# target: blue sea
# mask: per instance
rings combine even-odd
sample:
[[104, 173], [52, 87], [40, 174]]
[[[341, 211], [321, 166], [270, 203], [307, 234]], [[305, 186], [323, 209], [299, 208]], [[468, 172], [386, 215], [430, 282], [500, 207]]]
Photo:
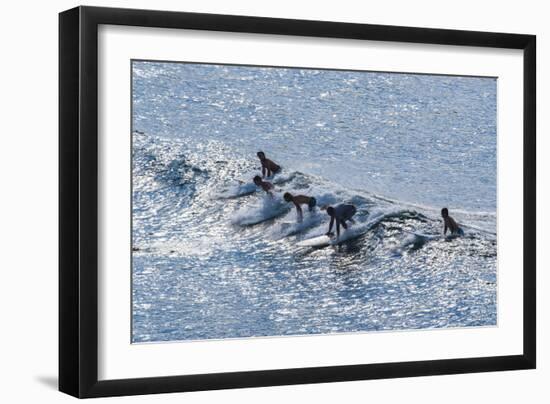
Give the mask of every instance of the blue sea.
[[[464, 327], [495, 326], [497, 321], [496, 164], [497, 133], [496, 78], [474, 77], [135, 61], [132, 65], [132, 342], [152, 342]], [[327, 232], [330, 217], [319, 207], [348, 202], [356, 207], [355, 223], [343, 233], [342, 242], [320, 247], [303, 247], [300, 242]], [[273, 198], [251, 183], [254, 176], [262, 173], [256, 153], [261, 150], [284, 169], [269, 180], [275, 186]], [[295, 209], [281, 198], [284, 192], [314, 196], [318, 206], [311, 213], [304, 209], [304, 221], [298, 223]], [[442, 207], [446, 207], [465, 232], [463, 237], [443, 237]]]

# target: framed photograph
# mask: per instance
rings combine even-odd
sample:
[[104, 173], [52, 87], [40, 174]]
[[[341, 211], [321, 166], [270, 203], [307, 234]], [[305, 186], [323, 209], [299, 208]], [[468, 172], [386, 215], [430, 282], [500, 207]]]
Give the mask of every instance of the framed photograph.
[[60, 256], [59, 390], [79, 398], [524, 369], [534, 369], [536, 364], [535, 261], [535, 36], [527, 35], [173, 12], [80, 7], [60, 13], [59, 91], [60, 101]]

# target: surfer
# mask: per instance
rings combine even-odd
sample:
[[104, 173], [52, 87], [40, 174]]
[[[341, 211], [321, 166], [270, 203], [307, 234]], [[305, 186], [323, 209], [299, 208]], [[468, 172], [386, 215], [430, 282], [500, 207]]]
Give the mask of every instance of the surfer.
[[256, 186], [260, 187], [268, 194], [272, 197], [273, 197], [272, 189], [274, 188], [272, 183], [265, 181], [261, 180], [263, 179], [258, 175], [256, 175], [253, 179], [253, 181]]
[[449, 216], [448, 208], [444, 208], [441, 210], [441, 214], [443, 218], [444, 222], [444, 235], [446, 235], [448, 228], [449, 230], [451, 235], [464, 235], [463, 231], [452, 217]]
[[294, 196], [287, 191], [283, 196], [284, 200], [289, 203], [289, 202], [293, 202], [297, 210], [298, 222], [302, 222], [303, 218], [303, 214], [301, 206], [303, 204], [308, 206], [310, 213], [316, 205], [316, 200], [314, 197], [310, 197], [303, 195], [296, 195]]
[[264, 152], [260, 151], [256, 154], [260, 160], [262, 167], [262, 175], [265, 179], [267, 172], [267, 177], [269, 177], [274, 174], [278, 173], [281, 171], [281, 167], [265, 156]]
[[331, 218], [328, 231], [326, 234], [328, 236], [333, 236], [332, 229], [335, 220], [336, 222], [336, 226], [337, 240], [340, 236], [340, 225], [342, 225], [347, 231], [348, 225], [346, 224], [346, 220], [352, 223], [356, 223], [352, 218], [356, 212], [356, 206], [349, 204], [340, 204], [335, 207], [330, 206], [326, 208], [327, 213]]

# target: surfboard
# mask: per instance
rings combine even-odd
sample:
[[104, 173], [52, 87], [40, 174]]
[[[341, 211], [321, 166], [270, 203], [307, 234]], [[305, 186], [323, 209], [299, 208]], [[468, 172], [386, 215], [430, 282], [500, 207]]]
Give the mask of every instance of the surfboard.
[[330, 244], [333, 245], [337, 245], [347, 241], [349, 241], [359, 237], [363, 235], [368, 231], [368, 227], [365, 225], [355, 225], [352, 227], [340, 234], [340, 237], [336, 239], [336, 238], [331, 239]]
[[359, 225], [349, 229], [340, 234], [339, 238], [323, 235], [301, 241], [296, 245], [303, 247], [321, 247], [331, 245], [337, 245], [342, 243], [359, 237], [363, 235], [368, 231], [368, 227], [365, 225]]
[[330, 245], [332, 239], [328, 236], [324, 235], [323, 235], [311, 238], [298, 242], [297, 245], [301, 247], [321, 247]]

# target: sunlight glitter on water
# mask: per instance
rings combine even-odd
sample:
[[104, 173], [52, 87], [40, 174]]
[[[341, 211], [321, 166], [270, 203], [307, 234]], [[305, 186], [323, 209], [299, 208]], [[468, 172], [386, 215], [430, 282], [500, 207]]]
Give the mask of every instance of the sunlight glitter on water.
[[[134, 64], [134, 128], [144, 133], [133, 133], [133, 342], [141, 342], [453, 327], [491, 326], [496, 324], [496, 85], [493, 79], [344, 72], [206, 66], [139, 62]], [[280, 199], [285, 192], [315, 196], [319, 206], [344, 202], [356, 205], [356, 237], [339, 245], [308, 249], [297, 245], [303, 239], [326, 233], [329, 219], [324, 210], [304, 211], [304, 222], [296, 224], [296, 211]], [[283, 166], [283, 173], [274, 178], [276, 198], [265, 197], [250, 181], [260, 168], [255, 153], [261, 149]], [[445, 204], [467, 233], [463, 238], [443, 239], [439, 209]]]

